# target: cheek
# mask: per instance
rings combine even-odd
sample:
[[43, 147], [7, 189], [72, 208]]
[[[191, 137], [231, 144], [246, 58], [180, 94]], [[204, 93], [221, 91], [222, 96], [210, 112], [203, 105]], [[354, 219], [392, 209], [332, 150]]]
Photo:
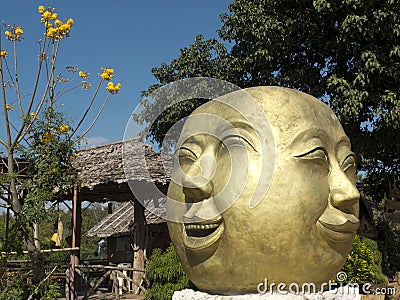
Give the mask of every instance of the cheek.
[[248, 152], [243, 149], [233, 149], [230, 154], [226, 153], [217, 157], [217, 166], [215, 175], [213, 179], [214, 189], [214, 194], [221, 194], [222, 198], [226, 199], [228, 197], [236, 197], [238, 201], [244, 198], [250, 198], [256, 187], [260, 179], [262, 160], [262, 158], [260, 154]]
[[329, 192], [328, 175], [328, 171], [320, 166], [311, 164], [305, 164], [292, 158], [287, 159], [281, 159], [277, 164], [274, 175], [273, 181], [271, 187], [263, 204], [267, 206], [275, 212], [293, 220], [298, 224], [307, 223], [313, 224], [321, 215], [328, 204]]

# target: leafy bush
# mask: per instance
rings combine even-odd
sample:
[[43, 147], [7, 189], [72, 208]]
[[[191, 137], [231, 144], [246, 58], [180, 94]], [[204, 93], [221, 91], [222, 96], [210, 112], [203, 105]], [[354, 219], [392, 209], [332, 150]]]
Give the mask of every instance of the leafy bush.
[[379, 219], [377, 223], [378, 237], [379, 235], [378, 245], [379, 249], [382, 253], [382, 267], [384, 274], [392, 278], [396, 272], [400, 270], [400, 228], [397, 228], [391, 225], [387, 222], [381, 219]]
[[386, 276], [383, 274], [381, 265], [382, 261], [382, 255], [378, 249], [377, 243], [367, 238], [360, 239], [359, 236], [356, 236], [352, 246], [352, 248], [347, 258], [345, 265], [342, 270], [347, 273], [347, 282], [367, 282], [381, 284], [387, 284], [388, 280]]
[[56, 284], [51, 283], [49, 279], [43, 281], [37, 285], [33, 285], [30, 281], [28, 273], [22, 273], [18, 272], [14, 273], [5, 273], [3, 268], [1, 273], [0, 280], [0, 299], [5, 300], [13, 300], [17, 299], [26, 300], [51, 300], [56, 299], [56, 297], [62, 295], [58, 292], [59, 288]]
[[189, 287], [189, 280], [182, 267], [172, 245], [170, 245], [164, 252], [160, 249], [154, 249], [153, 253], [147, 263], [145, 268], [147, 277], [151, 280], [151, 288], [148, 289], [145, 295], [145, 299], [170, 300], [174, 292]]

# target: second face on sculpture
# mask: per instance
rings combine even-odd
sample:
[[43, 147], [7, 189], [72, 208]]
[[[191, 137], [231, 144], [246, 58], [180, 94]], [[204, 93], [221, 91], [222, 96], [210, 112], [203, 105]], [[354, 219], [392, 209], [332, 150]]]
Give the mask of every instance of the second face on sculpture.
[[167, 211], [183, 222], [168, 222], [170, 235], [183, 266], [191, 281], [201, 290], [216, 293], [227, 294], [256, 293], [257, 285], [267, 277], [270, 282], [299, 283], [313, 282], [318, 285], [333, 278], [343, 265], [359, 225], [358, 214], [359, 193], [355, 185], [356, 166], [354, 154], [351, 150], [350, 142], [332, 111], [324, 104], [311, 96], [292, 90], [275, 87], [258, 87], [235, 92], [209, 102], [196, 110], [186, 122], [181, 134], [175, 157], [174, 171], [168, 193], [169, 198], [185, 205], [186, 209], [177, 208], [169, 201]]

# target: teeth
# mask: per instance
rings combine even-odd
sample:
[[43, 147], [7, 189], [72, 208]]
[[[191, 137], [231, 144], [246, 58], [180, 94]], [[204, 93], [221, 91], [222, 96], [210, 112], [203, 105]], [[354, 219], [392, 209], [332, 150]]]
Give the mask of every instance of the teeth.
[[219, 226], [219, 224], [209, 224], [205, 225], [193, 224], [187, 224], [189, 225], [185, 225], [185, 228], [189, 230], [197, 230], [201, 229], [199, 230], [211, 229], [215, 228]]

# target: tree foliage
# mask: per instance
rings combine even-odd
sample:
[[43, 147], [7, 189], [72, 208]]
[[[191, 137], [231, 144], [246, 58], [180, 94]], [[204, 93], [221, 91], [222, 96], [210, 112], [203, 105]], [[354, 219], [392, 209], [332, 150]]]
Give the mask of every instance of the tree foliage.
[[387, 284], [389, 279], [383, 274], [381, 265], [382, 259], [382, 255], [378, 248], [377, 243], [367, 238], [360, 239], [357, 235], [353, 243], [352, 248], [347, 258], [345, 265], [342, 270], [347, 274], [346, 282], [365, 282], [381, 284]]
[[[212, 77], [229, 81], [243, 88], [261, 85], [277, 85], [297, 89], [313, 95], [328, 103], [337, 114], [351, 140], [358, 157], [358, 163], [364, 175], [364, 190], [377, 199], [381, 199], [390, 182], [399, 179], [400, 123], [400, 67], [400, 6], [397, 0], [371, 1], [343, 0], [257, 0], [253, 1], [236, 0], [228, 6], [230, 13], [221, 15], [223, 24], [218, 32], [220, 39], [205, 40], [200, 36], [196, 37], [193, 44], [181, 50], [180, 55], [169, 64], [165, 63], [151, 71], [159, 83], [151, 86], [143, 93], [144, 97], [161, 85], [185, 78], [200, 76]], [[148, 134], [160, 145], [171, 124], [186, 115], [200, 103], [194, 103], [188, 106], [176, 106], [174, 114], [167, 113]], [[151, 111], [159, 104], [145, 102], [144, 108], [135, 118], [140, 123], [152, 120]]]
[[[111, 94], [116, 94], [121, 87], [120, 83], [115, 84], [111, 81], [115, 75], [113, 69], [102, 67], [97, 86], [89, 97], [82, 115], [75, 124], [63, 113], [60, 99], [73, 89], [82, 89], [83, 94], [92, 88], [88, 72], [70, 66], [60, 67], [58, 62], [61, 46], [70, 35], [74, 23], [73, 19], [61, 19], [52, 7], [38, 6], [38, 26], [43, 27], [43, 33], [39, 38], [33, 51], [37, 52], [37, 74], [32, 80], [33, 86], [26, 87], [19, 80], [21, 76], [18, 62], [19, 44], [23, 41], [24, 25], [1, 23], [0, 48], [0, 92], [4, 133], [0, 134], [1, 171], [0, 176], [0, 198], [11, 211], [14, 217], [8, 241], [12, 241], [0, 249], [9, 251], [13, 250], [20, 252], [24, 249], [28, 251], [32, 264], [32, 283], [36, 286], [30, 297], [40, 297], [35, 295], [37, 286], [39, 295], [43, 286], [39, 285], [45, 276], [43, 265], [43, 258], [38, 241], [38, 224], [53, 218], [52, 209], [47, 209], [47, 204], [57, 198], [62, 198], [64, 190], [71, 189], [76, 175], [70, 162], [82, 139], [96, 122]], [[102, 94], [100, 90], [106, 80], [107, 85], [103, 103], [93, 119], [88, 121], [88, 115], [97, 96]], [[28, 278], [21, 275], [23, 279]]]
[[145, 267], [146, 273], [151, 282], [151, 288], [147, 290], [145, 297], [147, 299], [168, 300], [172, 298], [174, 291], [178, 291], [189, 287], [189, 280], [187, 276], [184, 272], [176, 253], [172, 245], [170, 245], [163, 254], [162, 249], [154, 249], [150, 258]]
[[382, 268], [384, 273], [391, 277], [395, 275], [396, 271], [400, 270], [400, 228], [396, 227], [381, 219], [378, 219], [377, 225], [378, 235], [379, 235], [378, 244], [379, 248], [382, 253]]

